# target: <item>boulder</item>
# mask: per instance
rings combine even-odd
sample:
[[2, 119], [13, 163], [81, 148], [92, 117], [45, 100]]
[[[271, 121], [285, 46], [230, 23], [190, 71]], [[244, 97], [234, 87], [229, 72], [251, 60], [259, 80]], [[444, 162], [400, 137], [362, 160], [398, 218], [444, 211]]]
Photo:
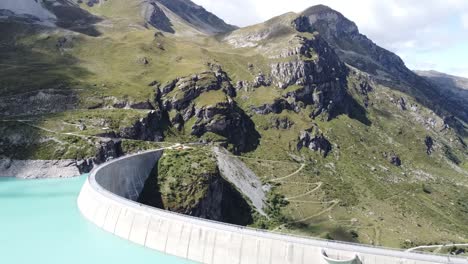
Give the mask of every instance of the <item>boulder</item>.
[[299, 141], [297, 145], [297, 149], [300, 150], [305, 147], [311, 150], [320, 152], [324, 157], [326, 157], [332, 149], [332, 144], [328, 141], [320, 130], [317, 126], [314, 126], [314, 127], [308, 130], [304, 131], [302, 131], [299, 137]]

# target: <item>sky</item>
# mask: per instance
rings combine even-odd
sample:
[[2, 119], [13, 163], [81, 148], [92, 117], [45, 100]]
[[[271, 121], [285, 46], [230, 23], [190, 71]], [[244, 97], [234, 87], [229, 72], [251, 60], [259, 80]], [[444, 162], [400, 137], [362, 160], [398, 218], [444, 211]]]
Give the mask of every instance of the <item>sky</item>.
[[340, 12], [358, 25], [360, 32], [366, 35], [379, 45], [398, 54], [405, 62], [410, 69], [427, 70], [435, 70], [468, 78], [468, 0], [321, 0], [192, 0], [222, 18], [227, 22], [239, 26], [245, 26], [262, 22], [270, 18], [290, 11], [299, 12], [311, 6], [318, 4], [324, 4]]

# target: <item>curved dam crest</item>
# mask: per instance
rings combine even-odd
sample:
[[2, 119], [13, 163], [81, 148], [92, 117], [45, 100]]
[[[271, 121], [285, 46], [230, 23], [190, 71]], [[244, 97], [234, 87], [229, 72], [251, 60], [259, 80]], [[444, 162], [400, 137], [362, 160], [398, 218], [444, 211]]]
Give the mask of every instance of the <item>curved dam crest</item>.
[[163, 154], [164, 148], [121, 158], [105, 164], [93, 171], [83, 186], [78, 199], [78, 206], [84, 217], [103, 229], [120, 237], [155, 250], [202, 263], [233, 263], [304, 264], [308, 263], [327, 264], [341, 263], [346, 264], [419, 264], [442, 263], [468, 264], [468, 259], [407, 252], [396, 250], [285, 235], [206, 220], [179, 214], [147, 206], [136, 202], [152, 169]]

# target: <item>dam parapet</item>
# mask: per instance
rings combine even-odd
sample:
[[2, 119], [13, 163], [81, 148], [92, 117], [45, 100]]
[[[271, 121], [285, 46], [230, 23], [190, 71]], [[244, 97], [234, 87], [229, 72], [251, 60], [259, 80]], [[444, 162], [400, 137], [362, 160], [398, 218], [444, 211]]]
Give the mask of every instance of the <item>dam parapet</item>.
[[441, 263], [468, 264], [468, 260], [463, 258], [416, 253], [354, 244], [286, 235], [217, 222], [175, 213], [148, 206], [137, 202], [145, 183], [156, 163], [162, 156], [164, 149], [159, 149], [116, 159], [93, 170], [84, 185], [78, 198], [78, 206], [84, 217], [101, 228], [120, 237], [155, 250], [197, 262], [226, 264], [230, 263], [307, 264], [335, 264], [339, 263], [354, 264], [427, 264]]

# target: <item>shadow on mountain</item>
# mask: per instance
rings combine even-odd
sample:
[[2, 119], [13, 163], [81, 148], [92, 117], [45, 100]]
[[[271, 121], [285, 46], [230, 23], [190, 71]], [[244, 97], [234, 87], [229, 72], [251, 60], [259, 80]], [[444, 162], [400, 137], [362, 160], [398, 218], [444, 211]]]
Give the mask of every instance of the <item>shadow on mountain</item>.
[[175, 33], [174, 27], [172, 23], [168, 17], [166, 15], [163, 10], [162, 11], [156, 3], [149, 3], [145, 11], [145, 17], [147, 21], [147, 23], [156, 28], [164, 32], [169, 33]]
[[[221, 208], [210, 207], [212, 208], [208, 208], [215, 212], [219, 209], [220, 215], [211, 215], [218, 217], [213, 219], [209, 217], [210, 213], [203, 210], [199, 211], [197, 210], [201, 208], [193, 208], [191, 213], [189, 215], [222, 222], [244, 226], [252, 224], [253, 220], [252, 213], [252, 209], [240, 192], [224, 179], [220, 176], [219, 186], [221, 193], [217, 193], [217, 195], [221, 195], [221, 199], [217, 205]], [[138, 198], [137, 202], [157, 208], [170, 211], [174, 208], [167, 208], [164, 204], [158, 181], [159, 174], [158, 173], [158, 165], [156, 164], [145, 183], [143, 189]], [[203, 217], [197, 214], [208, 214]]]
[[57, 18], [56, 25], [62, 28], [84, 34], [90, 36], [96, 37], [102, 34], [95, 28], [95, 24], [100, 23], [103, 19], [92, 14], [85, 10], [80, 8], [78, 4], [71, 0], [57, 0], [61, 4], [59, 5], [49, 2], [45, 2], [47, 9], [51, 11]]
[[459, 86], [454, 79], [447, 76], [421, 76], [437, 87], [434, 88], [438, 89], [439, 96], [441, 100], [446, 102], [446, 107], [450, 112], [466, 122], [468, 122], [468, 89], [464, 89]]
[[349, 94], [347, 94], [347, 97], [345, 105], [346, 109], [345, 111], [350, 118], [358, 121], [367, 126], [371, 126], [372, 122], [368, 119], [367, 114], [367, 110]]
[[346, 90], [343, 101], [339, 105], [335, 106], [333, 111], [329, 114], [329, 120], [333, 119], [340, 115], [346, 115], [352, 119], [356, 120], [367, 126], [372, 125], [372, 122], [368, 119], [367, 114], [367, 109], [358, 102], [348, 90]]
[[36, 40], [32, 45], [21, 41], [23, 37], [26, 38], [37, 32], [37, 26], [33, 25], [10, 22], [0, 23], [1, 46], [0, 53], [0, 98], [0, 116], [36, 115], [61, 112], [75, 108], [78, 103], [78, 97], [73, 88], [84, 79], [92, 75], [90, 71], [78, 65], [78, 61], [75, 57], [61, 51], [57, 46], [57, 39], [53, 37], [48, 37]]
[[[31, 47], [17, 44], [1, 46], [0, 55], [0, 60], [2, 64], [2, 69], [0, 72], [0, 96], [4, 96], [46, 89], [57, 89], [66, 90], [70, 88], [70, 84], [78, 81], [92, 74], [89, 71], [77, 65], [78, 61], [75, 57], [67, 54], [61, 54], [57, 48], [55, 42], [50, 41], [45, 45], [51, 45], [47, 49], [41, 50], [32, 49]], [[0, 34], [2, 31], [2, 24], [0, 24]]]

